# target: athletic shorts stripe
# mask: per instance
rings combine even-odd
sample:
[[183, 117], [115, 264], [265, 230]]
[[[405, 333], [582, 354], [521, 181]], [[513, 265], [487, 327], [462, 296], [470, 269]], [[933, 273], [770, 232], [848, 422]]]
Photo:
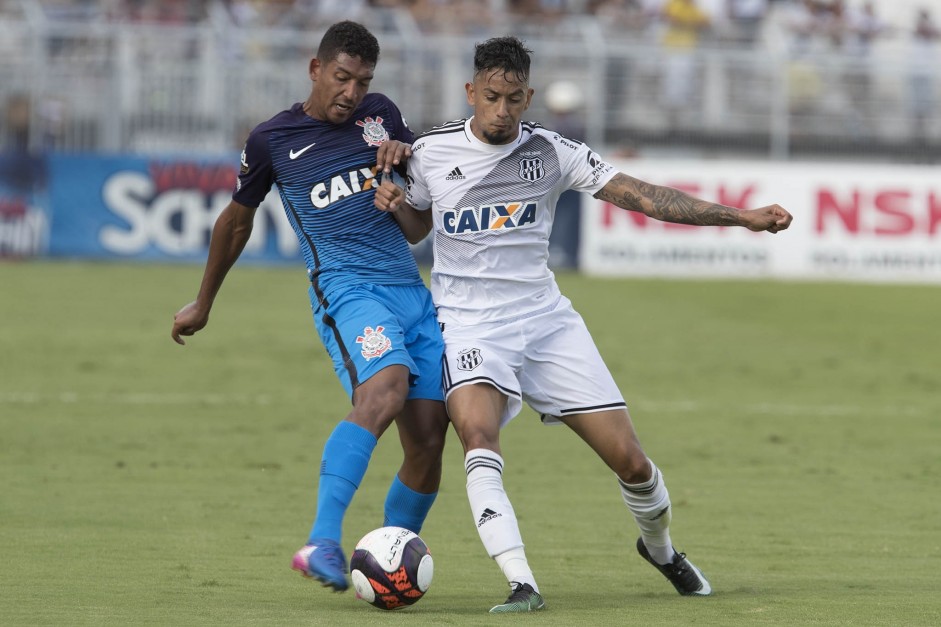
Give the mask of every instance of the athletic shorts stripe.
[[[352, 389], [355, 389], [359, 384], [358, 372], [355, 364], [351, 358], [349, 351], [337, 326], [335, 321], [328, 313], [324, 312], [322, 320], [327, 327], [331, 330], [333, 337], [342, 356], [344, 367], [350, 382]], [[324, 304], [326, 307], [326, 299], [323, 299]]]
[[[520, 398], [519, 393], [512, 389], [503, 386], [497, 383], [494, 379], [487, 377], [476, 377], [462, 380], [456, 384], [451, 383], [449, 374], [447, 375], [448, 382], [445, 386], [445, 395], [449, 394], [454, 388], [469, 384], [480, 383], [488, 383], [506, 395], [516, 398]], [[445, 371], [448, 372], [447, 366], [445, 364]]]
[[568, 409], [564, 409], [560, 411], [560, 415], [564, 416], [566, 415], [584, 413], [590, 413], [604, 411], [611, 409], [622, 408], [626, 408], [626, 402], [616, 402], [612, 403], [599, 405], [572, 408]]

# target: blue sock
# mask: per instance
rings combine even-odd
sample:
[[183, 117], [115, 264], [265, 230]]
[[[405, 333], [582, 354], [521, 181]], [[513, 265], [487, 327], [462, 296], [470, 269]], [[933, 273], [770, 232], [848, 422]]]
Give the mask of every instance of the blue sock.
[[437, 492], [427, 494], [414, 491], [405, 485], [396, 474], [388, 491], [384, 509], [384, 526], [396, 526], [405, 528], [417, 534], [419, 533], [430, 509], [437, 496]]
[[344, 515], [364, 475], [372, 453], [377, 443], [376, 438], [366, 429], [347, 421], [342, 421], [336, 427], [325, 444], [321, 465], [316, 518], [312, 527], [308, 543], [318, 538], [327, 538], [340, 542]]

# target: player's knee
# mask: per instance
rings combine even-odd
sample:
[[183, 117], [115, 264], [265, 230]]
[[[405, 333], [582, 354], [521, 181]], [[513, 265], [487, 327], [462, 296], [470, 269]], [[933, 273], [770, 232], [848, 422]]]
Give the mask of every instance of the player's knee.
[[441, 476], [443, 464], [442, 454], [437, 454], [428, 450], [423, 450], [417, 453], [411, 454], [407, 451], [402, 451], [404, 452], [402, 467], [403, 474], [414, 476], [422, 477], [424, 481], [433, 480], [438, 481]]
[[485, 430], [469, 428], [456, 430], [465, 452], [477, 449], [484, 449], [497, 452], [500, 450], [499, 445], [499, 434], [490, 432]]
[[353, 405], [353, 410], [347, 419], [369, 430], [378, 438], [389, 426], [405, 405], [405, 399], [390, 391], [374, 391], [369, 394], [364, 394], [356, 398]]
[[438, 426], [436, 424], [434, 427], [428, 428], [420, 435], [422, 448], [429, 455], [433, 455], [440, 458], [443, 453], [446, 437], [446, 424], [444, 430]]
[[354, 396], [354, 413], [368, 420], [382, 422], [386, 427], [404, 409], [408, 389], [407, 382], [403, 383], [393, 380], [388, 381], [376, 382], [359, 387]]
[[420, 429], [411, 429], [406, 436], [401, 437], [406, 459], [421, 459], [423, 465], [442, 458], [446, 439], [446, 431], [435, 425], [428, 424]]
[[619, 462], [613, 469], [621, 480], [629, 484], [637, 484], [646, 482], [651, 478], [652, 474], [651, 466], [647, 457], [639, 447], [628, 446], [623, 448]]

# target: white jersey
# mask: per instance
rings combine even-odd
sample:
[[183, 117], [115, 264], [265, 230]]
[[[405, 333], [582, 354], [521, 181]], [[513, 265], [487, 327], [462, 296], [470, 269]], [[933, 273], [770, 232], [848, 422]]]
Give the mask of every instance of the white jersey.
[[418, 210], [433, 209], [434, 253], [431, 288], [440, 321], [467, 324], [520, 317], [553, 305], [561, 294], [548, 264], [548, 244], [558, 198], [567, 188], [594, 194], [616, 174], [616, 170], [585, 145], [528, 122], [521, 123], [517, 140], [505, 145], [492, 145], [481, 141], [470, 132], [470, 118], [439, 126], [419, 137], [412, 147], [413, 154], [408, 162], [407, 201]]

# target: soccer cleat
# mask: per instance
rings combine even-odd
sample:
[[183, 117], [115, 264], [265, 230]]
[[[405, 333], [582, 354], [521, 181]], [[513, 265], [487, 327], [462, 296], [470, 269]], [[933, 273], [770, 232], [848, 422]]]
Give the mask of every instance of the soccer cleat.
[[545, 608], [545, 602], [541, 595], [533, 589], [532, 585], [512, 582], [512, 591], [506, 602], [489, 609], [490, 614], [491, 613], [526, 612], [540, 610]]
[[329, 539], [316, 539], [313, 543], [304, 546], [293, 556], [292, 567], [303, 575], [318, 580], [326, 587], [330, 587], [337, 592], [345, 591], [349, 586], [346, 576], [346, 560], [341, 548], [337, 542]]
[[680, 595], [687, 596], [709, 596], [712, 591], [710, 584], [701, 571], [687, 559], [685, 553], [674, 552], [674, 556], [672, 562], [664, 565], [658, 564], [651, 556], [642, 538], [638, 538], [637, 545], [638, 553], [646, 560], [658, 569], [673, 585]]

